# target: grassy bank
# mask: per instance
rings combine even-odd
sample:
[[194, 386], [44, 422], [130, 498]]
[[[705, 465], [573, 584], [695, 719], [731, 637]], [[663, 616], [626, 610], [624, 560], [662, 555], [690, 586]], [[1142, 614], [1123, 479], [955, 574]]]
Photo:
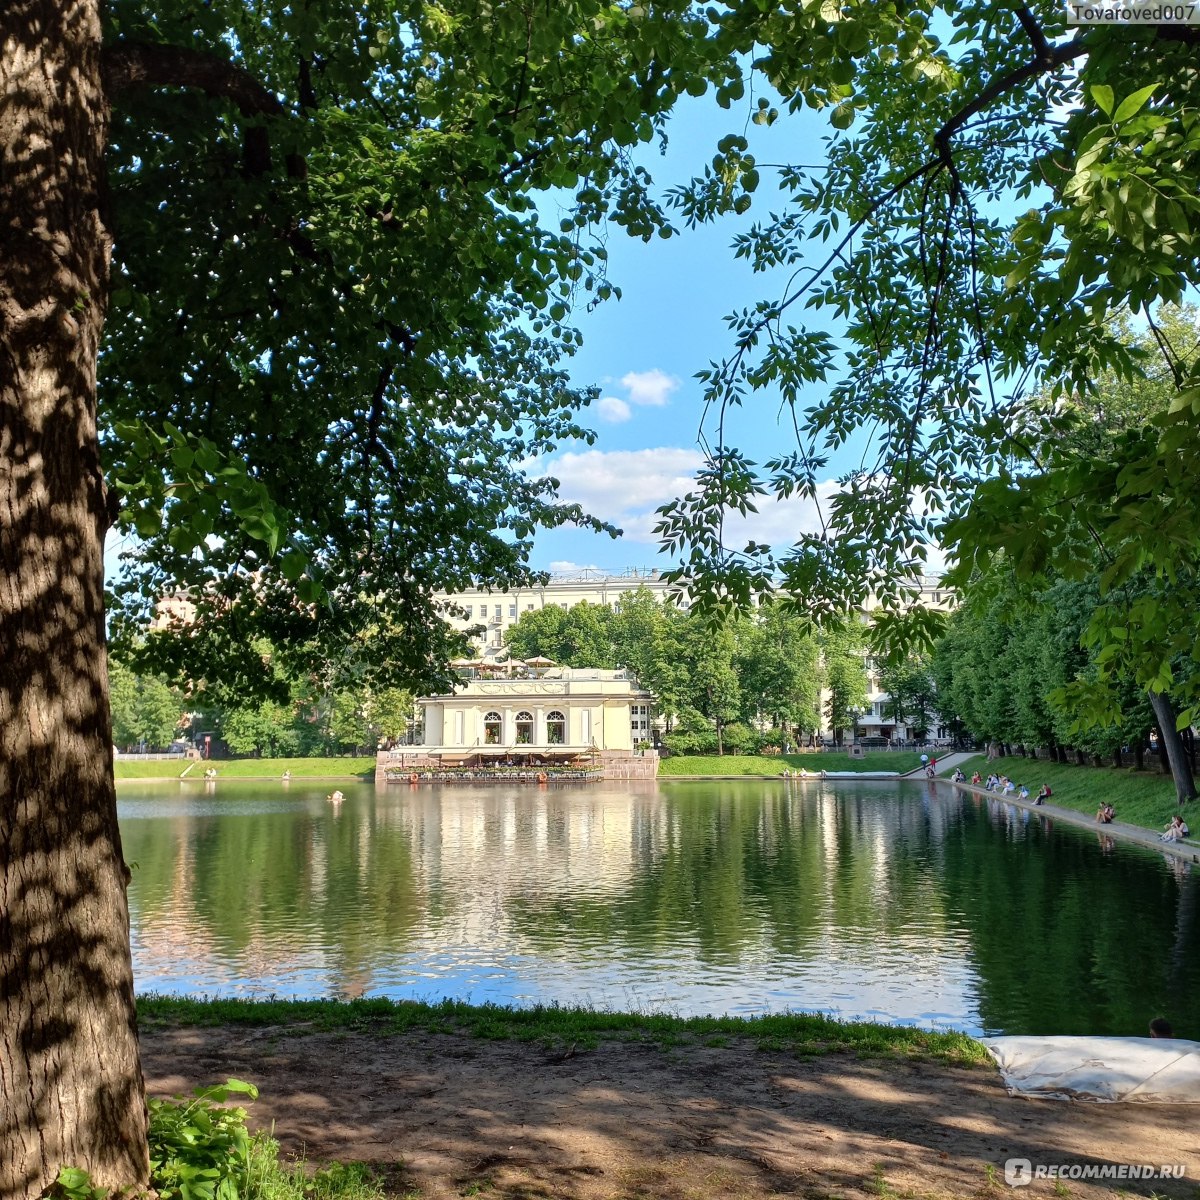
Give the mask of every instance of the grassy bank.
[[447, 1000], [439, 1004], [373, 999], [351, 1001], [199, 1000], [142, 996], [138, 1001], [139, 1020], [143, 1026], [286, 1026], [323, 1031], [342, 1029], [365, 1031], [379, 1037], [418, 1029], [436, 1034], [457, 1034], [489, 1039], [510, 1039], [591, 1048], [604, 1039], [647, 1042], [658, 1046], [721, 1045], [735, 1039], [750, 1039], [766, 1050], [788, 1049], [805, 1056], [836, 1052], [870, 1056], [928, 1059], [963, 1065], [983, 1064], [990, 1061], [982, 1045], [966, 1034], [934, 1032], [906, 1027], [841, 1021], [817, 1015], [786, 1014], [750, 1018], [716, 1017], [682, 1018], [652, 1013], [621, 1013], [558, 1006], [518, 1008], [487, 1004], [473, 1005]]
[[[998, 758], [989, 763], [981, 754], [961, 767], [969, 779], [975, 769], [986, 779], [989, 772], [1009, 776], [1018, 786], [1025, 784], [1034, 795], [1044, 783], [1052, 788], [1052, 804], [1093, 815], [1101, 802], [1108, 802], [1115, 808], [1117, 820], [1160, 832], [1177, 808], [1174, 785], [1170, 777], [1154, 772], [1072, 765], [1018, 757]], [[1200, 826], [1200, 817], [1188, 822]]]
[[[185, 778], [202, 780], [205, 769], [211, 767], [217, 770], [219, 779], [262, 779], [279, 780], [285, 770], [290, 771], [293, 778], [313, 778], [355, 780], [369, 780], [374, 778], [375, 759], [366, 757], [330, 757], [326, 758], [270, 758], [217, 760], [196, 762]], [[114, 767], [116, 780], [178, 778], [191, 763], [178, 759], [146, 761], [116, 760]]]
[[660, 775], [708, 775], [779, 776], [786, 769], [796, 773], [802, 769], [816, 775], [822, 770], [830, 772], [868, 772], [903, 773], [920, 767], [920, 751], [892, 751], [867, 751], [862, 759], [852, 757], [846, 752], [829, 751], [803, 754], [768, 756], [745, 755], [705, 756], [675, 756], [664, 759], [660, 765]]

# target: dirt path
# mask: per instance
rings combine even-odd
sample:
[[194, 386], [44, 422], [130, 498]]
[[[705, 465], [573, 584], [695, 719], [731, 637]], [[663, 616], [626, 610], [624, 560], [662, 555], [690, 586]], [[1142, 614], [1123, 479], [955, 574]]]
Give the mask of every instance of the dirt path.
[[1011, 1099], [992, 1070], [858, 1060], [838, 1055], [807, 1060], [746, 1046], [661, 1049], [612, 1042], [574, 1054], [528, 1044], [419, 1033], [388, 1037], [239, 1029], [144, 1031], [143, 1058], [150, 1092], [162, 1096], [237, 1076], [258, 1083], [262, 1096], [251, 1108], [254, 1127], [273, 1127], [285, 1151], [316, 1161], [365, 1161], [380, 1168], [393, 1191], [432, 1200], [474, 1195], [497, 1198], [562, 1197], [571, 1200], [708, 1200], [723, 1197], [1003, 1197], [1014, 1193], [1003, 1181], [1003, 1161], [1018, 1156], [1048, 1163], [1185, 1163], [1185, 1181], [1116, 1184], [1036, 1182], [1020, 1194], [1094, 1197], [1127, 1194], [1194, 1197], [1200, 1176], [1200, 1150], [1195, 1107], [1079, 1104]]

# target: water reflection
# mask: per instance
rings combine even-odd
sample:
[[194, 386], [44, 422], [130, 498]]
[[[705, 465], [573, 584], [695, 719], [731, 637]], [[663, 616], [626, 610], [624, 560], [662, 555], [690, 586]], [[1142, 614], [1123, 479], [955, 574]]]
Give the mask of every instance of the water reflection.
[[294, 779], [286, 790], [278, 784], [122, 785], [120, 810], [127, 857], [138, 864], [131, 893], [135, 962], [140, 989], [182, 993], [417, 996], [666, 1008], [678, 1012], [755, 1012], [794, 1008], [993, 1031], [1139, 1033], [1160, 1010], [1188, 1033], [1199, 1028], [1194, 879], [1143, 850], [1100, 846], [1091, 832], [1046, 828], [1040, 819], [995, 801], [938, 799], [925, 785], [770, 782], [597, 786], [576, 789], [348, 786], [346, 803], [330, 807], [322, 791]]

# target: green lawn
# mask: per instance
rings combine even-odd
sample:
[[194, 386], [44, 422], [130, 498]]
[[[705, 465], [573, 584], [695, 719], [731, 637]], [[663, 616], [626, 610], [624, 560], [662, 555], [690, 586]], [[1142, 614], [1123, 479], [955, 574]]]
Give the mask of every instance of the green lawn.
[[746, 1018], [724, 1017], [683, 1018], [657, 1013], [624, 1013], [553, 1005], [518, 1008], [489, 1004], [475, 1005], [449, 1000], [434, 1004], [378, 998], [351, 1001], [199, 1000], [152, 996], [137, 998], [138, 1018], [142, 1028], [185, 1026], [289, 1026], [302, 1030], [358, 1029], [379, 1036], [421, 1028], [435, 1034], [462, 1034], [494, 1040], [510, 1039], [594, 1047], [602, 1040], [644, 1041], [663, 1046], [720, 1045], [731, 1039], [750, 1038], [766, 1049], [789, 1049], [804, 1056], [845, 1051], [859, 1056], [921, 1058], [967, 1065], [983, 1065], [990, 1061], [982, 1045], [966, 1034], [869, 1023], [848, 1022], [813, 1014], [785, 1014]]
[[[1053, 795], [1050, 803], [1094, 815], [1101, 801], [1107, 801], [1116, 809], [1116, 820], [1160, 831], [1177, 809], [1174, 786], [1170, 777], [1151, 771], [1136, 772], [1132, 769], [1103, 768], [1056, 763], [1019, 757], [1000, 758], [989, 762], [981, 755], [961, 766], [968, 779], [976, 769], [986, 779], [989, 771], [1008, 776], [1019, 786], [1025, 784], [1034, 795], [1044, 783], [1051, 787]], [[1189, 825], [1200, 825], [1200, 818]]]
[[815, 775], [822, 770], [833, 772], [880, 772], [903, 773], [920, 767], [920, 751], [868, 751], [862, 759], [851, 758], [847, 752], [827, 751], [817, 753], [770, 756], [742, 755], [708, 756], [673, 756], [662, 761], [659, 772], [661, 776], [684, 775], [709, 775], [780, 776], [785, 769], [797, 772], [803, 769]]
[[[293, 778], [374, 779], [375, 758], [361, 757], [330, 757], [326, 758], [272, 758], [217, 760], [196, 762], [185, 778], [202, 780], [205, 769], [211, 767], [217, 770], [219, 779], [280, 779], [284, 770], [290, 770]], [[177, 778], [191, 764], [184, 759], [140, 761], [116, 760], [115, 777], [119, 780], [159, 778]]]

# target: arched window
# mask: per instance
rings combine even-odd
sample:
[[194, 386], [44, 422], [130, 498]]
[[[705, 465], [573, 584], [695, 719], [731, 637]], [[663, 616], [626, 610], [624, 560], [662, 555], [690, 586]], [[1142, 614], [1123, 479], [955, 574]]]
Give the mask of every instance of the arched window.
[[502, 718], [498, 712], [490, 711], [484, 715], [484, 738], [485, 744], [494, 745], [500, 744], [501, 740]]
[[533, 740], [533, 717], [530, 712], [522, 710], [518, 712], [515, 719], [516, 739], [516, 744], [531, 744]]
[[549, 713], [547, 717], [547, 743], [561, 745], [566, 743], [566, 719], [562, 712], [555, 710]]

